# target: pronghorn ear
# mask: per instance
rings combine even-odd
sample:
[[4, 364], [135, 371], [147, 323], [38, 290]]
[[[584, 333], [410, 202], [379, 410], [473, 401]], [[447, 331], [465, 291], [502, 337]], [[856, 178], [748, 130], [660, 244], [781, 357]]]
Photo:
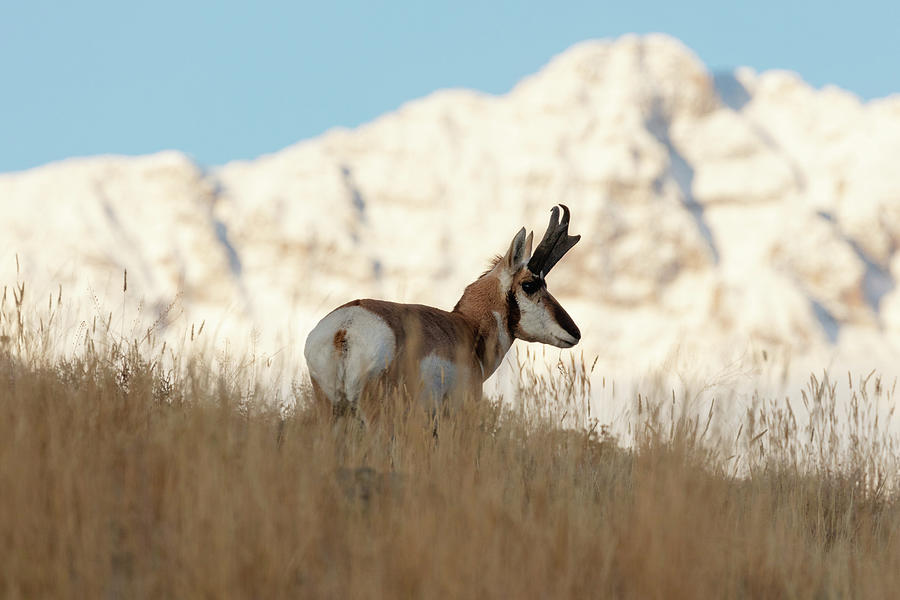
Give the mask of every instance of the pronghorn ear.
[[516, 271], [524, 266], [530, 258], [531, 252], [532, 236], [528, 236], [526, 241], [526, 231], [523, 226], [513, 239], [509, 249], [504, 258], [504, 263], [506, 267], [512, 271]]

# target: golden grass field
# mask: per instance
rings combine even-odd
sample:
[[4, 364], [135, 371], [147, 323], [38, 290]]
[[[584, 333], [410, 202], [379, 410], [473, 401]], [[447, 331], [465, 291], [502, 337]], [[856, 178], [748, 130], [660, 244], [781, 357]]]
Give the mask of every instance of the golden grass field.
[[420, 409], [398, 410], [364, 427], [355, 417], [333, 419], [308, 408], [308, 388], [295, 385], [296, 408], [278, 408], [237, 369], [159, 348], [148, 338], [124, 341], [92, 329], [72, 351], [53, 352], [51, 319], [24, 319], [18, 294], [0, 317], [0, 595], [6, 598], [562, 598], [894, 598], [900, 591], [900, 506], [896, 492], [897, 450], [883, 420], [872, 419], [868, 404], [893, 392], [879, 383], [850, 381], [854, 399], [845, 413], [834, 405], [835, 385], [825, 376], [815, 380], [793, 406], [809, 418], [761, 402], [731, 443], [714, 442], [705, 419], [679, 417], [672, 396], [634, 399], [633, 439], [624, 445], [596, 421], [561, 429], [559, 415], [579, 413], [568, 391], [585, 386], [586, 370], [562, 366], [554, 382], [524, 369], [518, 398], [509, 403], [485, 398], [469, 402], [433, 424]]

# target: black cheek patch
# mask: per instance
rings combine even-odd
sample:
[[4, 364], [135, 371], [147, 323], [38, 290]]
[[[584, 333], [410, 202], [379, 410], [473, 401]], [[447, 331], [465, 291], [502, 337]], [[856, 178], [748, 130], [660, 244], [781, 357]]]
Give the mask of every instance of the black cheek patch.
[[558, 324], [568, 333], [577, 340], [581, 337], [579, 329], [565, 310], [555, 301], [548, 302], [551, 313]]
[[511, 289], [507, 293], [507, 317], [506, 321], [509, 335], [511, 340], [515, 338], [515, 332], [518, 326], [521, 317], [519, 305], [515, 294]]

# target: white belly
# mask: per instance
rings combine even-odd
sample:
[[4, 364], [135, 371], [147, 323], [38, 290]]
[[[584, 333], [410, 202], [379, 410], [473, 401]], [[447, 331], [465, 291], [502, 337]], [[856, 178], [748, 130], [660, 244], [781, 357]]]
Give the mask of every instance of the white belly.
[[420, 401], [424, 403], [427, 408], [432, 408], [441, 403], [446, 397], [450, 395], [456, 386], [459, 375], [457, 367], [451, 362], [434, 354], [429, 354], [419, 362], [419, 372], [422, 388], [420, 395]]

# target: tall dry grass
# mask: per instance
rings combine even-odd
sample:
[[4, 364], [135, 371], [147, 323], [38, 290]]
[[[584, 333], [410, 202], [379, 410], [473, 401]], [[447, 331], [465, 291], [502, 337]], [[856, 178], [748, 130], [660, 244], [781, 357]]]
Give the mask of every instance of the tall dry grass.
[[516, 402], [471, 401], [438, 422], [436, 437], [429, 417], [418, 410], [395, 410], [379, 422], [322, 418], [306, 408], [307, 390], [297, 387], [297, 408], [286, 412], [267, 402], [266, 392], [247, 383], [239, 371], [186, 356], [168, 361], [143, 338], [133, 341], [88, 336], [74, 352], [50, 353], [47, 326], [23, 318], [19, 301], [0, 317], [0, 592], [7, 598], [106, 597], [350, 597], [891, 598], [900, 590], [900, 507], [892, 483], [897, 455], [882, 425], [865, 419], [869, 396], [856, 387], [857, 439], [835, 440], [844, 417], [834, 402], [834, 384], [814, 379], [806, 393], [808, 419], [760, 400], [731, 446], [710, 442], [708, 419], [679, 416], [670, 396], [635, 398], [633, 438], [626, 448], [599, 423], [587, 419], [587, 427], [561, 428], [572, 392], [590, 384], [584, 365], [562, 365], [557, 379], [524, 371]]

